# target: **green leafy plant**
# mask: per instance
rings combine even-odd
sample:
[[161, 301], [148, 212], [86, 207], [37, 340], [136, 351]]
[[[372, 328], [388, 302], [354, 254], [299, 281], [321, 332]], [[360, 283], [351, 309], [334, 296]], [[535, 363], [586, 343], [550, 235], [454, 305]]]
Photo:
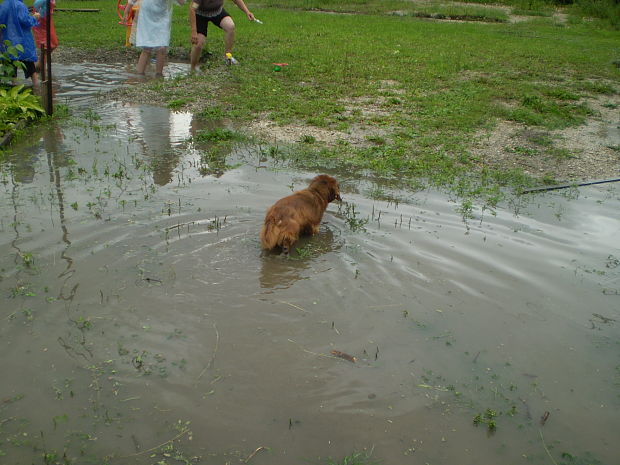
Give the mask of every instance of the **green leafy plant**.
[[[4, 86], [11, 85], [13, 80], [16, 68], [25, 68], [22, 62], [14, 58], [18, 56], [18, 52], [23, 52], [23, 47], [20, 43], [14, 46], [8, 39], [3, 42], [5, 51], [0, 53], [0, 85]], [[0, 30], [7, 26], [3, 25], [0, 25]]]
[[[44, 110], [38, 98], [32, 94], [30, 89], [25, 89], [23, 85], [10, 87], [14, 79], [17, 68], [24, 68], [23, 62], [15, 59], [23, 49], [22, 45], [12, 45], [10, 41], [6, 40], [3, 43], [4, 52], [0, 52], [0, 134], [3, 134], [12, 129], [16, 123], [22, 120], [32, 120], [36, 119], [44, 114]], [[6, 26], [0, 25], [0, 29]]]
[[31, 89], [25, 88], [22, 84], [8, 89], [0, 89], [0, 122], [6, 125], [22, 120], [30, 121], [41, 117], [45, 112], [40, 102], [38, 97], [32, 94]]
[[595, 457], [589, 452], [586, 452], [583, 456], [579, 456], [572, 454], [568, 452], [562, 452], [560, 461], [558, 465], [602, 465], [602, 462]]
[[185, 105], [191, 101], [189, 98], [178, 98], [180, 99], [175, 99], [169, 102], [167, 107], [173, 110], [174, 110], [182, 108]]
[[475, 426], [482, 424], [486, 424], [489, 432], [493, 432], [496, 430], [497, 426], [495, 418], [498, 415], [496, 411], [489, 408], [482, 414], [478, 414], [474, 417], [473, 422]]
[[301, 142], [305, 144], [313, 144], [317, 142], [317, 140], [314, 136], [310, 135], [303, 135], [301, 139]]
[[339, 207], [339, 211], [343, 213], [345, 222], [351, 231], [365, 231], [365, 226], [369, 220], [368, 218], [360, 218], [359, 213], [356, 209], [354, 204], [346, 202], [342, 202], [342, 203]]
[[203, 142], [207, 141], [211, 142], [226, 141], [232, 140], [240, 136], [234, 132], [228, 129], [222, 128], [217, 128], [213, 130], [207, 130], [199, 131], [193, 138], [197, 141]]
[[313, 253], [312, 248], [308, 245], [310, 244], [305, 244], [307, 245], [303, 247], [299, 247], [295, 249], [297, 253], [299, 259], [304, 259], [312, 257]]

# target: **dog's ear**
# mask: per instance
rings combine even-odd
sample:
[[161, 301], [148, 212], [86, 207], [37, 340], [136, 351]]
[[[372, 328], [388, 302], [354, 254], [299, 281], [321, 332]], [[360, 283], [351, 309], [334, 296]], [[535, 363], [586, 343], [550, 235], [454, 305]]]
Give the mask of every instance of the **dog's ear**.
[[328, 201], [331, 202], [335, 200], [341, 201], [339, 185], [337, 181], [333, 178], [332, 178], [327, 182], [328, 186], [329, 195], [328, 197]]
[[329, 202], [331, 202], [335, 200], [341, 201], [340, 193], [338, 184], [336, 183], [334, 184], [330, 184], [329, 189]]

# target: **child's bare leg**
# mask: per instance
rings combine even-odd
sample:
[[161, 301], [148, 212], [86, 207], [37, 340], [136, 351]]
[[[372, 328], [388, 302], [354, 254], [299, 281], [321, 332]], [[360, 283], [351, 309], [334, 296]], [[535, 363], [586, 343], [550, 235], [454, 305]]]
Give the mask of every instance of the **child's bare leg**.
[[166, 63], [167, 57], [167, 47], [162, 47], [157, 50], [156, 61], [156, 76], [163, 76], [163, 70]]
[[137, 68], [136, 70], [138, 74], [144, 74], [147, 66], [149, 62], [151, 54], [151, 51], [147, 49], [143, 49], [141, 53], [138, 61]]

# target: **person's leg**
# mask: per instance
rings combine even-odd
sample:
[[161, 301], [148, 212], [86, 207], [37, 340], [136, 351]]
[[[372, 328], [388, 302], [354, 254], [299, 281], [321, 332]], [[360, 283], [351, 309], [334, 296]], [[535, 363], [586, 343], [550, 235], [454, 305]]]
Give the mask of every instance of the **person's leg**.
[[145, 71], [148, 64], [150, 60], [151, 52], [151, 50], [149, 49], [144, 48], [140, 54], [137, 66], [136, 71], [139, 74], [145, 74]]
[[39, 87], [39, 83], [38, 74], [36, 71], [35, 64], [33, 61], [23, 61], [24, 67], [24, 74], [26, 79], [30, 78], [32, 80], [33, 88], [37, 88]]
[[161, 77], [163, 77], [163, 71], [165, 64], [167, 60], [167, 47], [161, 47], [157, 50], [156, 61], [156, 76]]
[[200, 33], [198, 33], [196, 42], [192, 44], [190, 55], [190, 71], [194, 72], [198, 64], [204, 45], [206, 41], [206, 36]]
[[231, 53], [234, 45], [235, 33], [235, 25], [233, 20], [230, 16], [226, 16], [220, 21], [219, 27], [223, 29], [224, 33], [224, 39], [225, 53]]
[[193, 29], [195, 25], [195, 35], [193, 30], [192, 33], [192, 45], [190, 55], [190, 72], [194, 73], [199, 62], [204, 45], [205, 45], [208, 32], [209, 19], [200, 15], [194, 14], [194, 16], [190, 16], [190, 21]]

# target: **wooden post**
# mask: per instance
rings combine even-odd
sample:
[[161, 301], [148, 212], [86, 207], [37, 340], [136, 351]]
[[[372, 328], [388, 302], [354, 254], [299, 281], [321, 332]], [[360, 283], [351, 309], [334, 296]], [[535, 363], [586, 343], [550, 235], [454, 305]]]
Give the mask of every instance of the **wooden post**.
[[46, 80], [45, 85], [46, 89], [45, 96], [45, 107], [47, 115], [52, 115], [53, 113], [52, 79], [51, 58], [51, 23], [52, 19], [51, 0], [46, 0], [47, 11], [46, 32], [45, 63], [47, 66]]
[[40, 52], [39, 57], [40, 55], [39, 64], [39, 70], [41, 75], [40, 77], [43, 84], [46, 80], [46, 62], [45, 49], [45, 45], [41, 43], [40, 48]]
[[47, 85], [47, 58], [46, 47], [44, 44], [40, 44], [39, 66], [41, 85], [40, 89], [42, 102], [44, 109], [47, 115], [51, 115], [53, 110], [50, 107], [50, 103], [48, 95], [49, 91]]

